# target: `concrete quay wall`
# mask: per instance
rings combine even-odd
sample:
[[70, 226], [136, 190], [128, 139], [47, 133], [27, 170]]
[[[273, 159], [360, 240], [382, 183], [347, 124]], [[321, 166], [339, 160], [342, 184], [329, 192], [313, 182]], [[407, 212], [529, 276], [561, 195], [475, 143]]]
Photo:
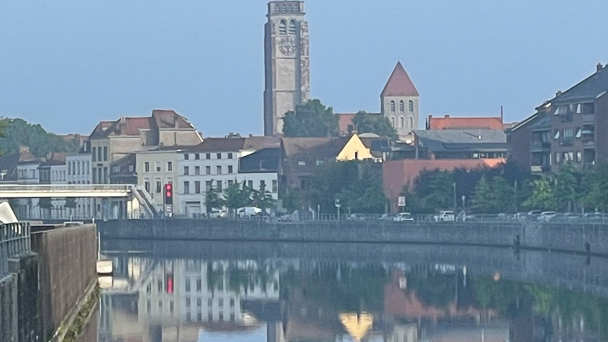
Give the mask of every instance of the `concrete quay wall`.
[[70, 227], [60, 227], [31, 234], [32, 248], [39, 256], [40, 293], [42, 332], [43, 340], [49, 340], [62, 323], [71, 315], [89, 288], [96, 281], [97, 235], [95, 224]]
[[418, 243], [499, 246], [518, 246], [524, 248], [533, 248], [604, 255], [608, 255], [608, 225], [590, 224], [495, 223], [432, 223], [354, 222], [348, 221], [330, 222], [270, 223], [254, 221], [166, 219], [167, 220], [114, 220], [97, 223], [102, 238], [121, 239], [188, 240], [261, 241], [292, 242], [386, 243]]

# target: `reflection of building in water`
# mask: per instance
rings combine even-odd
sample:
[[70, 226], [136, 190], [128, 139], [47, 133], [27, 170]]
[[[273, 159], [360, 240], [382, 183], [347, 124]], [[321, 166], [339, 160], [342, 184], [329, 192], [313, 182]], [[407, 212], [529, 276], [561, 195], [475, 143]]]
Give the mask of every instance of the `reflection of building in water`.
[[[283, 342], [279, 297], [279, 272], [270, 266], [252, 261], [232, 262], [217, 261], [207, 262], [188, 260], [161, 260], [130, 258], [115, 258], [115, 275], [111, 289], [103, 290], [101, 297], [100, 341], [197, 341], [201, 330], [211, 332], [241, 332], [267, 330], [267, 341]], [[264, 329], [265, 321], [269, 325]]]

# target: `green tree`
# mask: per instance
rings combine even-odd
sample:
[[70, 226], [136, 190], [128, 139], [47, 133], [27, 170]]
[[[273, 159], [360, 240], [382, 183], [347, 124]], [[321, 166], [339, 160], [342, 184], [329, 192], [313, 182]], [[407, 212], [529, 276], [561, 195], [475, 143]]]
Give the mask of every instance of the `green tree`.
[[433, 208], [434, 211], [454, 207], [454, 182], [453, 173], [446, 171], [438, 171], [431, 180], [430, 185], [431, 193], [423, 199], [427, 208]]
[[387, 117], [377, 114], [371, 114], [364, 111], [359, 111], [355, 116], [352, 121], [355, 128], [358, 133], [372, 133], [376, 134], [380, 136], [385, 136], [393, 138], [397, 137], [396, 129], [392, 126]]
[[205, 202], [206, 210], [207, 214], [210, 213], [213, 208], [219, 208], [223, 206], [223, 200], [221, 197], [221, 195], [217, 189], [212, 187], [210, 187], [206, 189], [205, 194]]
[[543, 210], [554, 209], [554, 199], [553, 190], [549, 182], [546, 177], [532, 181], [532, 191], [531, 195], [523, 204], [524, 206], [535, 209]]
[[53, 209], [52, 198], [40, 198], [38, 202], [38, 206], [42, 209], [43, 209], [43, 217], [50, 217], [50, 211]]
[[473, 210], [483, 213], [487, 213], [492, 211], [496, 206], [496, 196], [492, 188], [484, 175], [479, 181], [475, 187], [473, 193], [472, 202], [472, 206]]
[[556, 183], [554, 192], [555, 196], [554, 202], [558, 210], [569, 210], [576, 201], [577, 197], [577, 180], [574, 166], [570, 162], [562, 164], [556, 178]]
[[70, 143], [63, 138], [54, 134], [48, 132], [38, 124], [31, 124], [24, 120], [17, 119], [4, 118], [0, 120], [0, 130], [5, 127], [5, 133], [2, 137], [0, 134], [0, 149], [6, 153], [19, 153], [20, 146], [28, 146], [31, 153], [38, 157], [44, 157], [50, 152], [66, 152], [71, 153], [78, 152], [79, 145]]
[[252, 190], [245, 185], [244, 182], [240, 183], [235, 181], [226, 188], [223, 193], [224, 203], [232, 212], [231, 214], [234, 215], [234, 212], [239, 208], [245, 207], [251, 204]]
[[582, 181], [580, 200], [582, 204], [587, 211], [596, 210], [604, 211], [608, 210], [608, 164], [598, 165], [595, 169], [585, 171]]
[[270, 191], [266, 190], [265, 184], [262, 184], [259, 190], [252, 190], [252, 198], [251, 198], [253, 206], [260, 208], [265, 213], [267, 209], [273, 207], [274, 203], [274, 200]]
[[502, 212], [512, 212], [516, 211], [516, 203], [515, 192], [514, 187], [511, 186], [506, 179], [500, 176], [496, 176], [492, 181], [491, 186], [494, 199], [494, 205], [493, 212], [497, 213]]
[[323, 137], [338, 136], [339, 130], [338, 119], [333, 113], [333, 109], [322, 104], [320, 100], [315, 99], [307, 102], [301, 105], [297, 105], [294, 111], [290, 111], [286, 113], [283, 119], [284, 123], [283, 132], [286, 137]]

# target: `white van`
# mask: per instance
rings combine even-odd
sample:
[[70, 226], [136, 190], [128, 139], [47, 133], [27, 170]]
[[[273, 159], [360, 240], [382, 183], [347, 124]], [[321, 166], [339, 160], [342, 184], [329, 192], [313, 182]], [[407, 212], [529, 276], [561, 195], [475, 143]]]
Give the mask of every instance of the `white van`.
[[237, 216], [240, 218], [250, 218], [259, 214], [262, 213], [262, 209], [255, 207], [242, 207], [244, 208], [239, 208], [237, 211]]

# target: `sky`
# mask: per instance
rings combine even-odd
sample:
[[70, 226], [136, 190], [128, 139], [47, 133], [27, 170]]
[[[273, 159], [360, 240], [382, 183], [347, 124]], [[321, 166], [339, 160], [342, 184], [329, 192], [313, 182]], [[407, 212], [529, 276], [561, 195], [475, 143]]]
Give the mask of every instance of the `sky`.
[[[265, 0], [115, 0], [93, 1], [57, 0], [1, 0], [0, 8], [0, 116], [19, 117], [41, 125], [51, 132], [89, 134], [100, 120], [115, 120], [122, 116], [150, 116], [153, 109], [173, 109], [188, 118], [204, 136], [222, 136], [230, 132], [263, 134], [263, 90], [264, 86], [263, 37], [267, 8]], [[519, 121], [532, 114], [535, 107], [593, 73], [598, 62], [608, 64], [608, 47], [606, 43], [608, 0], [567, 1], [563, 0], [349, 0], [307, 0], [305, 5], [310, 34], [311, 96], [334, 108], [334, 112], [380, 111], [379, 95], [397, 61], [401, 61], [419, 91], [421, 126], [429, 114], [437, 115], [498, 116], [503, 105], [506, 121]]]

